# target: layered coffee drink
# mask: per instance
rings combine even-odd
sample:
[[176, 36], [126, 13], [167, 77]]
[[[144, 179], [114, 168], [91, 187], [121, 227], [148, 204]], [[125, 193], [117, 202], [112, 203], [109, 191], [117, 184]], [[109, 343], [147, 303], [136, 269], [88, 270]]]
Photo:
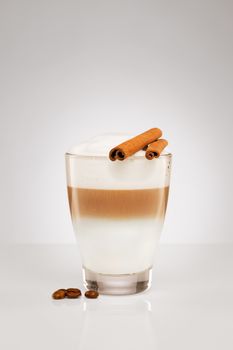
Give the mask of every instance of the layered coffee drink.
[[90, 288], [96, 287], [103, 293], [110, 294], [115, 287], [113, 294], [127, 294], [124, 284], [126, 280], [131, 279], [136, 292], [148, 288], [150, 272], [161, 232], [167, 205], [169, 186], [171, 155], [164, 153], [158, 158], [148, 162], [142, 150], [121, 162], [111, 162], [107, 155], [112, 145], [117, 144], [130, 137], [129, 135], [113, 134], [105, 134], [71, 149], [66, 155], [67, 178], [69, 205], [74, 229], [80, 249], [87, 287]]

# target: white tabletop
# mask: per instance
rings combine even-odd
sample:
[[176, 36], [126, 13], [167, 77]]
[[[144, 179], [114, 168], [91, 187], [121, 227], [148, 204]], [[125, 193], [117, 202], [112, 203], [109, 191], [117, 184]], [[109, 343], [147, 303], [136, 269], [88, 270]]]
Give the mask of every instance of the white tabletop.
[[161, 246], [159, 261], [153, 273], [152, 288], [147, 292], [131, 296], [100, 296], [96, 301], [84, 298], [73, 300], [66, 299], [56, 301], [51, 298], [51, 293], [58, 288], [78, 287], [83, 289], [80, 262], [77, 247], [73, 245], [45, 246], [27, 246], [9, 246], [1, 248], [0, 263], [1, 282], [0, 295], [0, 349], [34, 350], [49, 349], [55, 350], [66, 349], [72, 350], [107, 349], [115, 350], [168, 349], [190, 350], [211, 349], [233, 350], [233, 246]]

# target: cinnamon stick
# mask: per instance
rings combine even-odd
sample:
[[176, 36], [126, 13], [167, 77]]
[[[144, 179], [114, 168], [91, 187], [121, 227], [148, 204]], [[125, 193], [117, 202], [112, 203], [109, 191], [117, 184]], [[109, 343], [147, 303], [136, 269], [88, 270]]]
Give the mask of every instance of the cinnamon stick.
[[148, 160], [152, 160], [154, 158], [158, 158], [163, 150], [168, 144], [167, 140], [163, 139], [158, 139], [158, 140], [148, 145], [145, 155]]
[[114, 161], [118, 159], [118, 160], [122, 161], [128, 157], [132, 155], [157, 139], [162, 136], [162, 131], [158, 128], [152, 128], [143, 133], [136, 136], [126, 141], [115, 147], [109, 152], [109, 156], [110, 160]]

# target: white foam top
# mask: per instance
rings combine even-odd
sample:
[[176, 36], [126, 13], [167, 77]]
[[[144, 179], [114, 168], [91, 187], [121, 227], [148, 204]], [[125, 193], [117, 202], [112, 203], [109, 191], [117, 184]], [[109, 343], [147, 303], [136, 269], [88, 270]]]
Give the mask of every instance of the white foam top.
[[[108, 158], [109, 151], [116, 146], [129, 139], [135, 136], [135, 135], [126, 134], [120, 133], [106, 133], [108, 134], [104, 134], [96, 136], [89, 140], [71, 148], [68, 152], [69, 153], [78, 155], [97, 156], [107, 156]], [[140, 152], [135, 153], [134, 157], [140, 156], [144, 156], [144, 152], [142, 151], [138, 151]]]
[[137, 189], [154, 188], [168, 186], [170, 174], [170, 157], [162, 157], [151, 160], [146, 160], [144, 151], [140, 151], [123, 161], [111, 161], [108, 156], [111, 149], [123, 142], [133, 137], [135, 135], [123, 134], [109, 134], [111, 133], [97, 136], [86, 142], [80, 144], [69, 149], [68, 154], [72, 154], [66, 156], [67, 172], [67, 181], [69, 186], [84, 188], [111, 189]]

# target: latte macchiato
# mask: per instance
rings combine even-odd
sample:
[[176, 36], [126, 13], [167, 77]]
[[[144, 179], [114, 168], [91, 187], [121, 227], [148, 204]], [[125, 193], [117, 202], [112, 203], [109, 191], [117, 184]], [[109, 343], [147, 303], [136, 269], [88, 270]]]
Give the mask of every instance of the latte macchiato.
[[162, 155], [156, 159], [149, 161], [144, 157], [144, 152], [140, 151], [122, 162], [117, 161], [111, 162], [108, 158], [109, 148], [127, 139], [128, 135], [108, 135], [97, 137], [88, 142], [73, 148], [66, 154], [68, 194], [70, 209], [74, 228], [81, 251], [83, 265], [86, 270], [108, 275], [119, 275], [139, 273], [150, 269], [153, 264], [153, 260], [160, 236], [165, 214], [169, 189], [170, 168], [171, 156]]

